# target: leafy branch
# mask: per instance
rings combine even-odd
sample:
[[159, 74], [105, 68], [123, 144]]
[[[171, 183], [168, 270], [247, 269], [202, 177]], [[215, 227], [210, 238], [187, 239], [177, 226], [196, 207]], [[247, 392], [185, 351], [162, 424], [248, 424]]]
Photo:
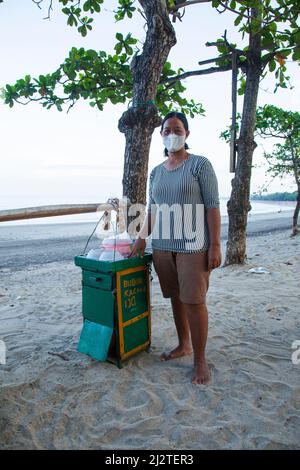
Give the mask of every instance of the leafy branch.
[[[116, 54], [111, 55], [103, 51], [98, 51], [72, 48], [69, 55], [56, 71], [51, 74], [41, 75], [37, 78], [32, 78], [27, 74], [24, 79], [19, 80], [13, 85], [7, 84], [2, 91], [3, 101], [11, 107], [16, 103], [26, 105], [33, 101], [38, 102], [47, 109], [55, 106], [58, 111], [62, 111], [64, 105], [69, 105], [67, 112], [74, 106], [79, 99], [89, 100], [90, 106], [103, 110], [105, 104], [109, 101], [113, 104], [130, 102], [132, 98], [132, 88], [133, 84], [130, 63], [132, 52], [132, 46], [137, 41], [129, 34], [125, 38], [117, 32], [118, 41], [115, 47]], [[192, 117], [196, 114], [203, 114], [202, 105], [182, 96], [186, 88], [177, 80], [171, 84], [167, 82], [167, 78], [176, 75], [176, 71], [172, 69], [171, 64], [167, 61], [162, 71], [161, 83], [158, 88], [156, 100], [156, 105], [160, 113], [164, 114], [174, 107], [188, 114]]]

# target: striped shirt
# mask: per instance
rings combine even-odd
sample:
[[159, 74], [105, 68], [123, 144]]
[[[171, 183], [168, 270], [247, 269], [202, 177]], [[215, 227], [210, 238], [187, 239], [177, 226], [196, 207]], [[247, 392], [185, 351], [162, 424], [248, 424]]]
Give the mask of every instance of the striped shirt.
[[151, 170], [149, 181], [149, 191], [148, 212], [155, 213], [155, 223], [151, 235], [152, 249], [190, 253], [207, 251], [209, 246], [209, 234], [206, 213], [207, 209], [219, 207], [218, 183], [214, 170], [209, 160], [205, 157], [192, 154], [188, 154], [188, 158], [178, 166], [170, 170], [166, 169], [163, 162]]

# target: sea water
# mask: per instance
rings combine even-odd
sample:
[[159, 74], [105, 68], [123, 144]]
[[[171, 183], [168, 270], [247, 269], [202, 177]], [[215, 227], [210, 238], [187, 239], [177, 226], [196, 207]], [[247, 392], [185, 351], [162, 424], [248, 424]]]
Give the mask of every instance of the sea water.
[[[80, 204], [96, 203], [100, 202], [104, 203], [106, 201], [86, 200], [81, 195], [80, 200], [72, 198], [57, 199], [51, 198], [36, 198], [32, 199], [28, 198], [22, 198], [17, 196], [13, 198], [7, 199], [2, 196], [0, 200], [0, 210], [16, 209], [49, 205], [74, 204]], [[97, 211], [92, 213], [76, 214], [60, 216], [37, 218], [6, 222], [2, 222], [0, 226], [9, 225], [21, 225], [44, 224], [84, 223], [88, 222], [93, 223], [99, 221], [100, 214]], [[251, 201], [252, 208], [250, 212], [251, 215], [260, 214], [276, 213], [291, 210], [295, 207], [296, 201]], [[220, 197], [220, 209], [222, 217], [227, 215], [227, 202], [230, 197]]]

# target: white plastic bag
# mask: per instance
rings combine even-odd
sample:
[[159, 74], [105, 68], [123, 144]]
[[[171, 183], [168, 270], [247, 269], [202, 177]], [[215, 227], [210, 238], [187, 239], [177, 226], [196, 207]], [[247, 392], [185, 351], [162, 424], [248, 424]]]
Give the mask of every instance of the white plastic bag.
[[90, 259], [94, 259], [99, 260], [99, 258], [101, 255], [103, 251], [103, 249], [102, 248], [98, 248], [96, 249], [91, 249], [88, 253], [86, 257], [86, 258]]
[[262, 267], [254, 267], [256, 268], [252, 268], [248, 270], [249, 273], [262, 274], [270, 274], [270, 273], [266, 268]]
[[104, 261], [117, 261], [123, 259], [124, 259], [123, 255], [117, 251], [113, 250], [104, 250], [100, 256], [99, 260]]

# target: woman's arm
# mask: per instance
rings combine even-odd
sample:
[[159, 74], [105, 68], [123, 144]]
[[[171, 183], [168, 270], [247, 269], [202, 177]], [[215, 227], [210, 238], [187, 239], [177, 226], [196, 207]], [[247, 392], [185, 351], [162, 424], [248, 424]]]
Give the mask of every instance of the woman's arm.
[[221, 264], [222, 257], [221, 252], [221, 243], [220, 239], [221, 227], [221, 219], [220, 212], [219, 208], [211, 208], [207, 210], [207, 221], [210, 241], [208, 253], [208, 269], [210, 270], [219, 267]]
[[140, 231], [134, 243], [130, 256], [136, 256], [138, 255], [143, 257], [144, 253], [146, 245], [146, 239], [151, 233], [152, 232], [155, 221], [155, 212], [151, 212], [149, 211], [146, 215], [144, 222]]
[[219, 202], [218, 183], [215, 172], [210, 161], [206, 159], [200, 170], [199, 179], [200, 188], [206, 212], [206, 216], [209, 234], [209, 238], [210, 242], [208, 252], [208, 269], [211, 270], [221, 265], [221, 245], [220, 241], [221, 221], [219, 206]]

